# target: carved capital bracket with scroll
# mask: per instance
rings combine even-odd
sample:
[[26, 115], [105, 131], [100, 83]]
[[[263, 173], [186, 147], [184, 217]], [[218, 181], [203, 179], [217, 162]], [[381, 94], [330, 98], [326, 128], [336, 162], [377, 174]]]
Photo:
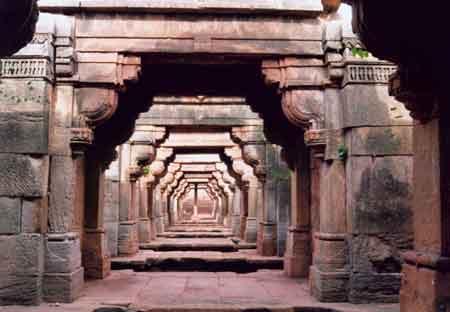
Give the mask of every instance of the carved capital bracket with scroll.
[[324, 122], [324, 111], [323, 107], [324, 97], [323, 87], [327, 82], [327, 72], [322, 59], [310, 58], [283, 58], [285, 59], [264, 61], [262, 67], [263, 74], [268, 85], [276, 85], [282, 97], [282, 108], [285, 115], [292, 124], [304, 130], [313, 129], [321, 129]]
[[76, 92], [79, 114], [85, 116], [89, 126], [94, 128], [111, 118], [118, 108], [119, 92], [125, 92], [128, 84], [137, 82], [141, 71], [141, 61], [139, 57], [131, 56], [126, 56], [119, 54], [115, 54], [104, 56], [93, 53], [78, 54], [78, 68], [79, 86]]
[[267, 141], [264, 135], [263, 127], [259, 126], [246, 126], [244, 127], [236, 127], [232, 129], [232, 136], [233, 140], [237, 142], [241, 146], [243, 159], [244, 159], [246, 163], [253, 167], [255, 175], [264, 183], [267, 173], [266, 156], [266, 147]]

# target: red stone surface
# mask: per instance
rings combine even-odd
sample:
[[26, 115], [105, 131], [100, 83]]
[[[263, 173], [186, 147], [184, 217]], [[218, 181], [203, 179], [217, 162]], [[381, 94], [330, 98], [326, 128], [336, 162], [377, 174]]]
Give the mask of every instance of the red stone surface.
[[281, 307], [331, 307], [344, 312], [399, 312], [399, 305], [369, 305], [331, 304], [320, 304], [310, 296], [306, 280], [298, 280], [287, 278], [282, 271], [275, 270], [273, 271], [262, 271], [248, 274], [201, 272], [163, 272], [139, 273], [128, 271], [113, 272], [107, 279], [88, 282], [81, 298], [72, 304], [46, 304], [39, 307], [0, 307], [0, 312], [91, 312], [95, 308], [107, 306], [114, 306], [129, 307], [141, 311], [149, 311], [158, 309], [175, 310], [180, 310], [196, 307], [198, 311], [205, 311], [206, 308], [219, 311], [230, 310], [241, 310], [246, 307], [266, 307], [270, 308]]

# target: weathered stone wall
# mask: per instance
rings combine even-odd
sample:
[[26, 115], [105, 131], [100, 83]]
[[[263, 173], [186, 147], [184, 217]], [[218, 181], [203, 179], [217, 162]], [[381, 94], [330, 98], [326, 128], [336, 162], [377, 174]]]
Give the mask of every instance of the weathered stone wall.
[[0, 277], [0, 304], [7, 304], [19, 302], [26, 304], [36, 304], [42, 300], [42, 292], [45, 258], [45, 235], [47, 228], [48, 201], [50, 192], [49, 183], [51, 160], [49, 156], [49, 115], [53, 93], [53, 75], [50, 64], [54, 56], [53, 29], [46, 29], [40, 24], [42, 41], [32, 43], [19, 54], [23, 58], [2, 59], [0, 67], [0, 218]]

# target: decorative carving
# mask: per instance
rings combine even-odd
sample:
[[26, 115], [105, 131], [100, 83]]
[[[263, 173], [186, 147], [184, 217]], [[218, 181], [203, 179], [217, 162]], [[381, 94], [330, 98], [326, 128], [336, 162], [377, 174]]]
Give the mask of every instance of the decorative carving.
[[324, 96], [322, 91], [312, 90], [291, 90], [283, 92], [282, 107], [284, 113], [290, 122], [291, 122], [295, 125], [304, 129], [321, 129], [324, 122], [324, 115], [323, 108]]
[[132, 182], [136, 182], [143, 174], [142, 168], [138, 166], [130, 166], [128, 170], [129, 177], [129, 181]]
[[32, 40], [31, 40], [29, 44], [37, 44], [42, 45], [46, 43], [52, 39], [52, 35], [47, 33], [35, 33]]
[[116, 91], [112, 89], [96, 88], [82, 88], [78, 89], [77, 100], [79, 104], [80, 109], [80, 113], [87, 118], [87, 123], [92, 126], [97, 126], [111, 118], [117, 109], [118, 105], [118, 97]]
[[92, 145], [93, 139], [93, 133], [91, 129], [89, 128], [72, 128], [71, 131], [71, 138], [70, 145], [72, 149], [72, 153], [75, 155], [83, 155], [87, 148]]
[[391, 75], [396, 72], [397, 68], [396, 66], [388, 65], [357, 65], [353, 64], [348, 66], [347, 64], [343, 84], [344, 86], [350, 83], [378, 84], [387, 84]]
[[0, 59], [0, 78], [44, 78], [49, 80], [53, 80], [53, 72], [50, 61], [46, 59]]
[[136, 56], [125, 56], [120, 54], [118, 58], [117, 74], [119, 86], [124, 87], [126, 82], [131, 83], [136, 83], [139, 79], [141, 72], [141, 58]]
[[305, 132], [304, 136], [305, 144], [308, 146], [317, 146], [326, 145], [326, 141], [327, 131], [325, 130], [310, 130]]

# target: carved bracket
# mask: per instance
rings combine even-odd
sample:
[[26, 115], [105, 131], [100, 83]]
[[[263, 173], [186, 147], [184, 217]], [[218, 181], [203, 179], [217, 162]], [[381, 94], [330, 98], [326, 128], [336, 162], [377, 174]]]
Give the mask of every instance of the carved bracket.
[[319, 129], [323, 128], [324, 120], [324, 112], [323, 107], [324, 99], [324, 95], [322, 91], [314, 90], [291, 90], [283, 92], [282, 103], [283, 112], [291, 123], [303, 129]]
[[411, 112], [411, 117], [423, 123], [427, 122], [434, 118], [438, 115], [439, 111], [438, 103], [431, 86], [426, 84], [422, 78], [423, 73], [409, 71], [400, 67], [390, 78], [389, 85], [389, 94], [394, 97], [399, 101], [404, 103], [406, 108]]
[[117, 109], [118, 105], [118, 97], [117, 93], [114, 89], [96, 88], [87, 87], [85, 88], [81, 88], [77, 90], [77, 100], [80, 112], [80, 114], [86, 117], [88, 123], [91, 127], [95, 127], [101, 124], [109, 119], [114, 114]]

